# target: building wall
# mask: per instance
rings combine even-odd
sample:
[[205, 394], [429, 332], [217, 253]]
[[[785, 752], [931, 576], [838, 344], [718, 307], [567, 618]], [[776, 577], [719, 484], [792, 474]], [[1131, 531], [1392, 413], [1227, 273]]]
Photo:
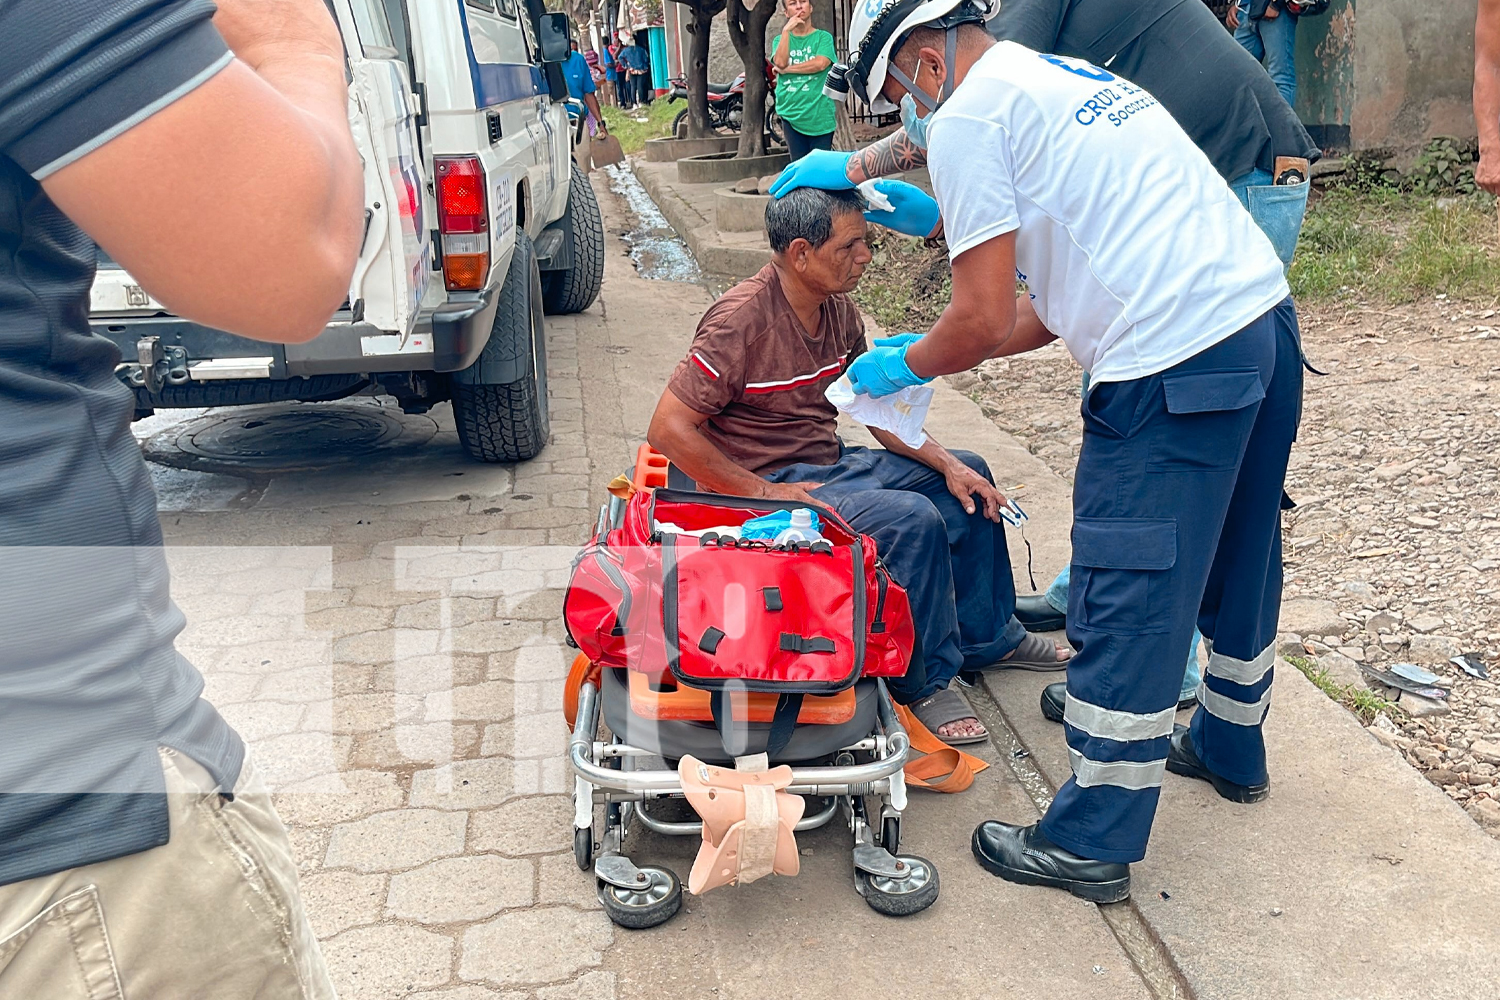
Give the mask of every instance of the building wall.
[[1327, 15], [1301, 20], [1298, 41], [1299, 94], [1296, 110], [1321, 143], [1336, 148], [1394, 150], [1398, 162], [1409, 161], [1426, 141], [1439, 134], [1470, 138], [1477, 134], [1472, 116], [1473, 32], [1477, 0], [1358, 0], [1357, 16], [1354, 0], [1337, 0]]

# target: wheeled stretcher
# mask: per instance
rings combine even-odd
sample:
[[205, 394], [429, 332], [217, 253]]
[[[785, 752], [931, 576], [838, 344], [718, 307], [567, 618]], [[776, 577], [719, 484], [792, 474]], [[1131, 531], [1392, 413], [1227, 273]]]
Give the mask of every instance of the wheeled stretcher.
[[[615, 923], [630, 928], [653, 927], [671, 918], [681, 906], [682, 881], [668, 868], [635, 865], [626, 853], [630, 834], [641, 827], [662, 834], [705, 838], [693, 878], [710, 885], [751, 879], [736, 876], [738, 842], [719, 842], [731, 819], [714, 812], [715, 795], [734, 795], [743, 783], [752, 821], [756, 802], [770, 803], [773, 784], [782, 822], [795, 815], [781, 836], [816, 829], [840, 818], [850, 829], [852, 878], [856, 889], [877, 912], [900, 916], [922, 911], [938, 897], [939, 875], [930, 860], [900, 853], [902, 815], [908, 800], [904, 773], [912, 747], [881, 677], [863, 677], [841, 690], [803, 696], [787, 736], [784, 697], [770, 691], [738, 691], [715, 704], [715, 691], [690, 685], [666, 665], [599, 666], [580, 653], [565, 685], [565, 713], [573, 730], [567, 752], [574, 775], [574, 855], [581, 870], [593, 873], [604, 910]], [[642, 445], [631, 478], [635, 491], [664, 488], [675, 474], [662, 456]], [[697, 800], [701, 821], [670, 820], [659, 815], [664, 799]], [[599, 512], [600, 535], [621, 524], [626, 509], [623, 499], [614, 496]], [[776, 872], [795, 873], [795, 850], [787, 862], [782, 840]], [[726, 749], [726, 713], [732, 715], [733, 753]], [[801, 804], [789, 803], [781, 796], [801, 796]], [[747, 832], [745, 853], [753, 853]]]

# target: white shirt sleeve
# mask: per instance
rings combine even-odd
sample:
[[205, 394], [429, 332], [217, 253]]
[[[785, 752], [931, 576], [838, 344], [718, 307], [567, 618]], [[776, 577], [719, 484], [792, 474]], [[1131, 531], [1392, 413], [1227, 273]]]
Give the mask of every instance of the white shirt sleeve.
[[949, 114], [934, 123], [930, 138], [929, 165], [951, 259], [980, 244], [1019, 228], [1020, 222], [1015, 199], [1015, 157], [1010, 134], [1001, 124], [965, 115]]

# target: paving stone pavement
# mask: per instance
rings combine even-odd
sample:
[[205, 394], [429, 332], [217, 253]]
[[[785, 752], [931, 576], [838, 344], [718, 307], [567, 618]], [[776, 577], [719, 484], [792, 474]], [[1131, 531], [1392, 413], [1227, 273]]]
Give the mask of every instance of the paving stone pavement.
[[[908, 839], [943, 867], [944, 901], [903, 925], [869, 911], [850, 884], [848, 833], [832, 823], [807, 840], [805, 879], [766, 882], [689, 901], [681, 918], [651, 932], [621, 932], [608, 921], [574, 860], [560, 693], [571, 656], [561, 621], [561, 595], [572, 556], [591, 531], [607, 482], [627, 465], [661, 389], [710, 298], [705, 288], [639, 279], [617, 238], [627, 221], [596, 174], [609, 237], [603, 300], [577, 317], [547, 317], [552, 441], [536, 460], [511, 467], [478, 465], [462, 457], [446, 403], [423, 416], [400, 415], [387, 401], [359, 397], [322, 405], [374, 426], [407, 428], [393, 442], [329, 456], [327, 464], [272, 473], [179, 463], [171, 447], [192, 420], [223, 419], [222, 412], [161, 415], [136, 425], [155, 464], [177, 600], [188, 619], [178, 648], [205, 673], [208, 696], [243, 734], [288, 826], [311, 919], [344, 1000], [613, 1000], [623, 998], [830, 996], [846, 988], [846, 964], [861, 955], [888, 966], [892, 942], [931, 941], [933, 964], [901, 962], [886, 971], [889, 996], [933, 990], [959, 996], [1146, 997], [1130, 961], [1095, 909], [1061, 894], [1029, 895], [990, 878], [968, 858], [967, 831], [986, 812], [1030, 817], [1035, 811], [992, 747], [980, 748], [995, 764], [965, 796], [929, 796], [912, 805]], [[684, 838], [641, 837], [631, 851], [685, 873], [695, 847]], [[233, 411], [273, 450], [277, 405]], [[977, 950], [958, 950], [976, 928], [1005, 926], [1023, 905], [1029, 917]]]
[[[627, 453], [620, 429], [605, 437], [602, 456], [587, 444], [579, 366], [579, 333], [605, 322], [601, 302], [580, 316], [547, 318], [551, 443], [536, 460], [511, 467], [481, 467], [462, 457], [446, 404], [424, 417], [404, 417], [386, 401], [357, 398], [328, 406], [378, 408], [383, 420], [424, 421], [420, 476], [391, 469], [401, 455], [374, 450], [363, 462], [261, 477], [229, 467], [195, 471], [153, 465], [167, 507], [163, 514], [177, 599], [188, 620], [178, 647], [206, 676], [206, 695], [245, 738], [291, 833], [309, 913], [343, 1000], [545, 1000], [616, 997], [615, 976], [600, 967], [617, 935], [574, 862], [559, 691], [573, 652], [562, 643], [561, 596], [571, 557], [594, 525], [603, 467], [616, 471]], [[161, 457], [163, 432], [193, 415], [180, 414], [137, 425], [153, 459]], [[629, 262], [615, 255], [608, 264], [612, 282]]]

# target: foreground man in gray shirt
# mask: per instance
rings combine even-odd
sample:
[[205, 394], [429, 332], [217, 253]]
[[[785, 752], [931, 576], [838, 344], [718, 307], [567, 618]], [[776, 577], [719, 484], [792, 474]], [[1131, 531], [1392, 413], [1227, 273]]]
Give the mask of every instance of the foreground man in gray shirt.
[[112, 374], [120, 354], [87, 326], [96, 241], [174, 313], [260, 340], [294, 343], [315, 337], [345, 294], [360, 238], [362, 173], [347, 125], [343, 46], [322, 0], [222, 0], [217, 11], [209, 0], [8, 0], [0, 6], [0, 996], [44, 1000], [81, 997], [268, 998], [332, 997], [333, 991], [300, 902], [288, 840], [264, 789], [254, 780], [240, 739], [201, 696], [202, 678], [173, 648], [184, 619], [171, 602], [152, 485], [129, 425], [134, 396]]

